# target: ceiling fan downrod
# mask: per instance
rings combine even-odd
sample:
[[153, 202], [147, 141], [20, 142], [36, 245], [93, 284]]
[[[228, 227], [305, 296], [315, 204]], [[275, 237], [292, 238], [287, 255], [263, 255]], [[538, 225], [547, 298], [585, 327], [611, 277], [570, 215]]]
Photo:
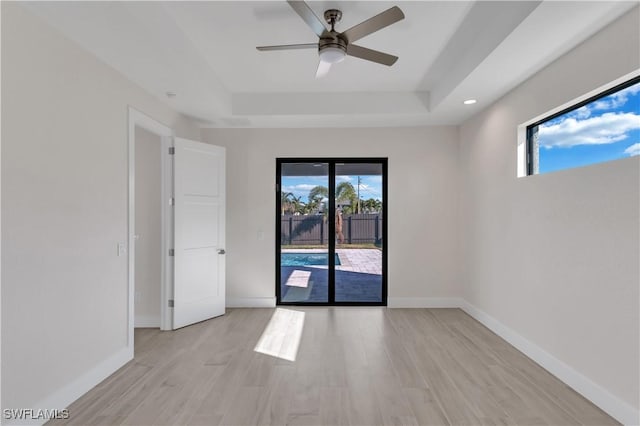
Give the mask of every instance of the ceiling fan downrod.
[[342, 13], [340, 10], [336, 9], [329, 9], [324, 12], [324, 16], [325, 20], [331, 27], [331, 32], [334, 33], [335, 31], [335, 24], [340, 21], [342, 17]]

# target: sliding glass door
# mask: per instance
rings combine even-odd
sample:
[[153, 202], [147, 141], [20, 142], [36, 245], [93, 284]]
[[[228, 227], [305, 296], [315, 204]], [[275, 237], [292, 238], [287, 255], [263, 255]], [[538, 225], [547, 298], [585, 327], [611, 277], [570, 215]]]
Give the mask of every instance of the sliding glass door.
[[329, 303], [329, 274], [328, 265], [330, 230], [328, 224], [329, 164], [325, 162], [286, 162], [279, 165], [281, 179], [278, 192], [279, 232], [279, 255], [278, 259], [281, 284], [280, 303]]
[[277, 159], [277, 165], [276, 278], [276, 291], [278, 304], [360, 305], [386, 305], [386, 159]]
[[336, 228], [336, 254], [341, 261], [335, 270], [335, 302], [381, 302], [383, 283], [383, 246], [384, 200], [382, 188], [383, 178], [383, 163], [337, 163], [335, 168], [336, 174], [335, 190], [336, 214], [335, 220]]

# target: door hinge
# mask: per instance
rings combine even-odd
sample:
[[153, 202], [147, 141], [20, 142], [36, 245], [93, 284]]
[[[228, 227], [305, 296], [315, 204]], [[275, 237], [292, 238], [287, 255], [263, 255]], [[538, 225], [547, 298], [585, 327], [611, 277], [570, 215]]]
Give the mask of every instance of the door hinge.
[[175, 198], [171, 197], [169, 199], [169, 205], [171, 206], [175, 205]]
[[175, 254], [175, 250], [173, 249], [169, 249], [169, 256], [174, 256]]
[[169, 155], [174, 155], [175, 153], [175, 147], [169, 147], [168, 150]]
[[279, 190], [279, 185], [277, 182], [275, 185], [275, 191], [278, 192]]
[[168, 302], [168, 307], [173, 308], [174, 306], [174, 301], [173, 299], [169, 299]]

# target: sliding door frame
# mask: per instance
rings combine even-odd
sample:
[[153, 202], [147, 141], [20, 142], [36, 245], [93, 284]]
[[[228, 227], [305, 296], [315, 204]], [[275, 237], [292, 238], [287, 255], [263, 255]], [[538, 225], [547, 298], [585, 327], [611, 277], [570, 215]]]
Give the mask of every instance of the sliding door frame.
[[[351, 157], [343, 158], [329, 157], [323, 158], [313, 157], [307, 158], [297, 157], [293, 158], [276, 158], [276, 203], [275, 214], [276, 236], [275, 240], [276, 288], [276, 305], [313, 306], [387, 306], [387, 270], [388, 224], [388, 196], [387, 158], [371, 158]], [[282, 165], [289, 163], [327, 163], [329, 168], [328, 177], [328, 212], [327, 219], [329, 232], [328, 245], [328, 302], [283, 302], [281, 291], [281, 268], [280, 263], [281, 241], [281, 191]], [[335, 167], [337, 163], [343, 164], [376, 163], [382, 165], [382, 212], [383, 216], [382, 227], [382, 285], [380, 302], [345, 302], [335, 301], [335, 261], [335, 235]]]

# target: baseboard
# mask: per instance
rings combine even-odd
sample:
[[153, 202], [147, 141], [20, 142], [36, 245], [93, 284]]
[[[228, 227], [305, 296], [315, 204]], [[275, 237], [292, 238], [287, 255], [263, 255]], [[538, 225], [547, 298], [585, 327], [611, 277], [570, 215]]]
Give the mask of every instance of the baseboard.
[[[555, 376], [620, 422], [626, 425], [640, 425], [640, 413], [633, 407], [620, 399], [601, 386], [595, 383], [566, 364], [480, 309], [460, 298], [400, 298], [388, 298], [388, 308], [460, 308]], [[125, 347], [71, 383], [34, 405], [35, 408], [64, 409], [133, 358], [133, 353], [129, 347]], [[268, 308], [275, 307], [276, 298], [270, 297], [262, 298], [227, 298], [227, 307], [249, 307]], [[39, 421], [12, 421], [11, 425], [42, 425], [44, 420]]]
[[230, 308], [272, 308], [276, 306], [276, 297], [226, 297], [226, 306]]
[[386, 305], [390, 308], [460, 308], [464, 300], [457, 298], [440, 298], [418, 297], [389, 297]]
[[134, 321], [134, 328], [160, 328], [160, 316], [150, 315], [136, 315]]
[[640, 425], [640, 412], [633, 407], [563, 362], [486, 313], [468, 302], [461, 300], [461, 308], [468, 314], [526, 355], [570, 387], [579, 393], [618, 421], [626, 425]]
[[[458, 308], [462, 306], [463, 300], [458, 298], [429, 298], [425, 297], [421, 298], [409, 297], [392, 297], [388, 299], [388, 308]], [[227, 297], [226, 302], [226, 306], [230, 308], [249, 308], [253, 307], [260, 308], [271, 308], [276, 306], [276, 297]]]
[[[35, 409], [56, 409], [61, 410], [66, 408], [72, 403], [116, 371], [132, 359], [133, 359], [133, 352], [129, 347], [125, 347], [73, 381], [37, 403], [32, 407]], [[47, 421], [46, 419], [30, 420], [23, 420], [19, 421], [13, 419], [9, 421], [5, 420], [2, 424], [21, 425], [42, 425]], [[72, 421], [74, 413], [70, 413]]]

